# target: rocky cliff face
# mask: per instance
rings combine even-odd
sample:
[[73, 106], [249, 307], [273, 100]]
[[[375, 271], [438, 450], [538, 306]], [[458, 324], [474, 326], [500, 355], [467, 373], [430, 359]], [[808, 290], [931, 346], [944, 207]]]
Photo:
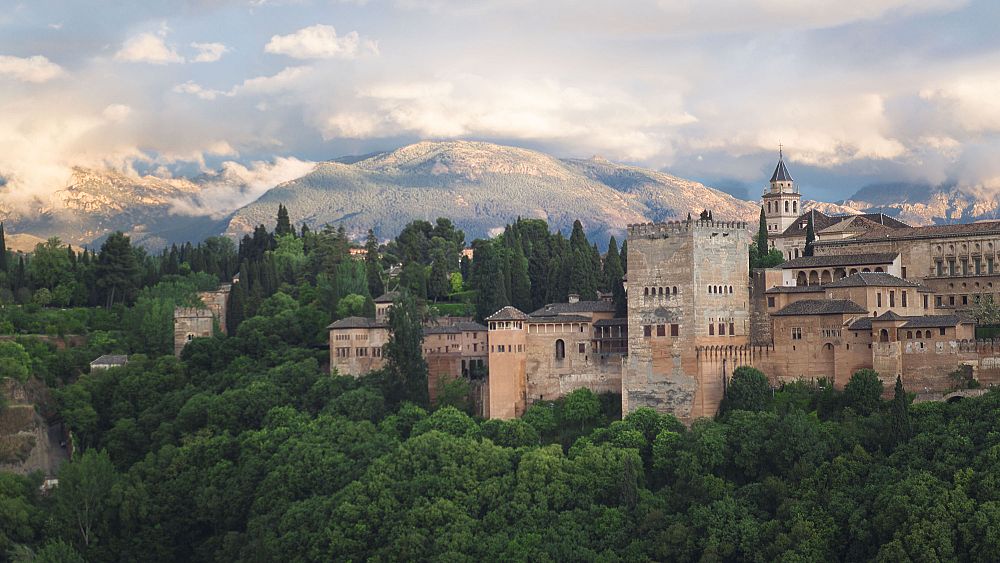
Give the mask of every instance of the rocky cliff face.
[[860, 190], [850, 198], [842, 202], [841, 205], [864, 212], [884, 212], [914, 226], [951, 223], [964, 223], [982, 220], [1000, 220], [1000, 204], [996, 194], [986, 190], [963, 188], [953, 185], [932, 186], [924, 184], [902, 183], [889, 183], [868, 186]]

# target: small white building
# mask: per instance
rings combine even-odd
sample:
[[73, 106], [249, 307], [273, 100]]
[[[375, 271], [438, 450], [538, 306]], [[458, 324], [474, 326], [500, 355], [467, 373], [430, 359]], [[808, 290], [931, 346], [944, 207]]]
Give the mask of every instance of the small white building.
[[90, 363], [90, 371], [108, 369], [118, 367], [122, 367], [126, 365], [128, 360], [128, 355], [103, 355]]

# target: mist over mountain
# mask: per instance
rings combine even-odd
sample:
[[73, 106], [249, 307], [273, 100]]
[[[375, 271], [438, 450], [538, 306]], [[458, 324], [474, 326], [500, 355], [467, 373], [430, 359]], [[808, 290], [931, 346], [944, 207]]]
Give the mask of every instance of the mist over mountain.
[[[72, 245], [96, 247], [110, 233], [119, 229], [150, 250], [220, 234], [239, 237], [259, 224], [272, 225], [279, 202], [287, 206], [294, 224], [320, 228], [325, 224], [342, 225], [358, 239], [372, 226], [381, 238], [393, 237], [409, 221], [447, 216], [466, 232], [469, 240], [494, 234], [518, 217], [543, 218], [555, 228], [568, 232], [574, 220], [581, 219], [589, 235], [599, 240], [621, 235], [629, 223], [677, 220], [710, 208], [717, 219], [757, 222], [758, 204], [668, 173], [611, 162], [598, 157], [561, 159], [537, 151], [483, 142], [419, 142], [387, 152], [336, 158], [319, 164], [287, 157], [245, 165], [229, 162], [220, 169], [191, 178], [166, 178], [129, 175], [113, 171], [76, 168], [65, 187], [27, 207], [0, 205], [0, 220], [4, 220], [10, 242], [27, 251], [37, 241], [56, 235]], [[881, 211], [914, 225], [996, 219], [1000, 210], [995, 196], [949, 185], [886, 183], [862, 187], [851, 198], [837, 203], [803, 200], [803, 209], [817, 209], [829, 215]]]

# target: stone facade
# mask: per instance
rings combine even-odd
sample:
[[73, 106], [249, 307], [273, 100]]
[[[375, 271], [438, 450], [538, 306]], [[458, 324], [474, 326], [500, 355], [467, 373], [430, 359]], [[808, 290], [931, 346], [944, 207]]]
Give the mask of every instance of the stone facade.
[[221, 284], [217, 290], [198, 293], [199, 298], [212, 313], [215, 318], [218, 322], [220, 330], [223, 334], [228, 334], [226, 323], [228, 299], [231, 291], [231, 284]]
[[623, 412], [628, 413], [644, 405], [688, 419], [714, 414], [723, 392], [723, 377], [705, 377], [699, 365], [698, 348], [717, 346], [743, 346], [747, 344], [750, 320], [748, 255], [750, 239], [746, 224], [708, 221], [687, 221], [667, 224], [632, 225], [628, 229], [628, 327], [631, 334], [622, 382]]
[[174, 354], [179, 357], [186, 344], [195, 338], [211, 337], [213, 334], [215, 318], [210, 310], [206, 309], [179, 307], [174, 310]]
[[383, 347], [388, 341], [389, 335], [388, 328], [383, 322], [363, 317], [350, 317], [333, 322], [329, 327], [330, 361], [330, 370], [342, 375], [360, 376], [384, 366]]
[[459, 321], [451, 324], [428, 326], [424, 328], [423, 355], [428, 365], [429, 380], [428, 384], [431, 401], [436, 401], [438, 389], [445, 383], [463, 377], [476, 380], [484, 378], [487, 372], [488, 352], [488, 332], [485, 326], [469, 321]]

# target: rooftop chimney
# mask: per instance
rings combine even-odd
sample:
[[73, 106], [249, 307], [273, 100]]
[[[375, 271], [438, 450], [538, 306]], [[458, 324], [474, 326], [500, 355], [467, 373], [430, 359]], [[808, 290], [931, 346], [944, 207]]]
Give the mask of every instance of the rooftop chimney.
[[569, 294], [568, 297], [568, 302], [572, 304], [573, 303], [577, 303], [581, 300], [579, 294]]

